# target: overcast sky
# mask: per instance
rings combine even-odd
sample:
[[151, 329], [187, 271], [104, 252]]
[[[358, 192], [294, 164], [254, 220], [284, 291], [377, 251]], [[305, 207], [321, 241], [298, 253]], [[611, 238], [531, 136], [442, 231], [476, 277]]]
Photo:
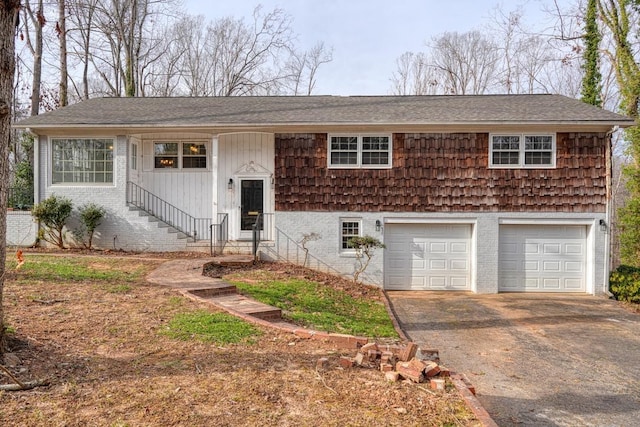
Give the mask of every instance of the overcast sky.
[[[483, 30], [489, 21], [493, 10], [499, 3], [506, 12], [514, 10], [519, 6], [523, 8], [528, 25], [535, 28], [544, 28], [547, 17], [542, 11], [544, 4], [550, 4], [549, 0], [426, 0], [264, 0], [260, 1], [240, 0], [183, 0], [189, 14], [203, 14], [211, 20], [227, 16], [244, 17], [249, 23], [254, 7], [261, 3], [267, 12], [279, 7], [292, 16], [294, 30], [298, 35], [300, 48], [308, 49], [318, 41], [324, 41], [326, 46], [333, 46], [333, 62], [321, 66], [314, 95], [389, 95], [392, 85], [390, 80], [396, 67], [395, 60], [406, 51], [418, 52], [426, 50], [425, 44], [431, 37], [447, 31], [463, 32], [475, 29]], [[558, 0], [563, 5], [573, 0]]]

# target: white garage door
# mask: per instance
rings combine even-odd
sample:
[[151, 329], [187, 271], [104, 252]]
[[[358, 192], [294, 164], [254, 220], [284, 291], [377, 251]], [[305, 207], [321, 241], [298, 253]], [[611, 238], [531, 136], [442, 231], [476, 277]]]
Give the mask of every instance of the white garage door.
[[499, 263], [499, 290], [509, 292], [585, 292], [586, 252], [586, 226], [547, 226], [525, 225], [501, 225], [499, 239], [500, 248]]
[[471, 225], [447, 224], [387, 224], [385, 228], [385, 288], [399, 290], [470, 290], [470, 281]]

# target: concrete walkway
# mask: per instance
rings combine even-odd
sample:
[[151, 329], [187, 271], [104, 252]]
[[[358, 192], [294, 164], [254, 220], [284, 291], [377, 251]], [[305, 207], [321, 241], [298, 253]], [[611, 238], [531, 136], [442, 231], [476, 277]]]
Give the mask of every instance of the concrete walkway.
[[499, 426], [640, 426], [640, 315], [629, 313], [610, 300], [582, 295], [522, 294], [479, 295], [461, 292], [389, 292], [389, 298], [402, 328], [412, 340], [426, 347], [439, 349], [442, 363], [455, 371], [464, 372], [475, 386], [479, 400]]

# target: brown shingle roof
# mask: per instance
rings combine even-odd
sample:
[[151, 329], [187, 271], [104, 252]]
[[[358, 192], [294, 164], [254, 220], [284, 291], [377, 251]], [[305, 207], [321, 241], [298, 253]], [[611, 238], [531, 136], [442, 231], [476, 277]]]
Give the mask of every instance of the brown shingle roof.
[[434, 125], [444, 124], [519, 123], [595, 123], [627, 126], [633, 124], [632, 119], [559, 95], [475, 95], [471, 96], [353, 96], [349, 97], [327, 96], [287, 97], [211, 97], [205, 98], [183, 97], [161, 98], [95, 98], [18, 122], [17, 127], [45, 128], [58, 126], [107, 127], [150, 127], [193, 126], [204, 127], [227, 126], [304, 125], [332, 124], [341, 125], [407, 124]]

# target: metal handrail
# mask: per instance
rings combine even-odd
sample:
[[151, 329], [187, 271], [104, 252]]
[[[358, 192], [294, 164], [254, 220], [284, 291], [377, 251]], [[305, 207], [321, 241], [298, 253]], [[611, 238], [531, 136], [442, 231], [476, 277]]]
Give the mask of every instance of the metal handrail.
[[260, 232], [263, 227], [264, 223], [263, 218], [263, 213], [258, 213], [255, 223], [252, 226], [252, 242], [253, 244], [252, 249], [252, 253], [255, 260], [257, 256], [258, 247], [260, 243]]
[[222, 253], [226, 244], [228, 240], [228, 213], [218, 213], [218, 224], [210, 224], [210, 252], [212, 256], [214, 256]]
[[305, 251], [302, 245], [296, 241], [277, 227], [275, 227], [275, 237], [273, 247], [267, 247], [275, 256], [278, 261], [283, 261], [311, 268], [315, 270], [338, 275], [344, 274], [327, 263], [321, 260], [317, 257]]
[[204, 240], [210, 239], [210, 231], [211, 219], [207, 218], [196, 218], [132, 182], [127, 182], [127, 203], [145, 212], [195, 240], [199, 239]]
[[254, 224], [252, 226], [252, 244], [253, 242], [252, 250], [253, 256], [256, 257], [259, 245], [263, 241], [272, 241], [274, 228], [273, 224], [274, 218], [274, 213], [259, 213]]

